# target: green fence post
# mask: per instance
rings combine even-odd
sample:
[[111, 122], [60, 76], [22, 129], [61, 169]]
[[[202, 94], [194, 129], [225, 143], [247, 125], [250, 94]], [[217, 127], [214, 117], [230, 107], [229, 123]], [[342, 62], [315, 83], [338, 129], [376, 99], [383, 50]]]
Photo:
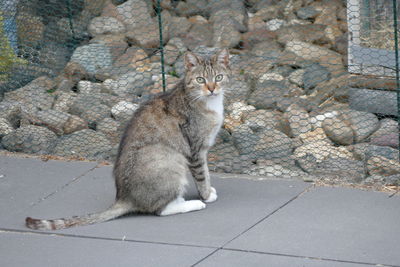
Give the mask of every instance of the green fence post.
[[[397, 13], [397, 5], [396, 1], [398, 0], [393, 0], [393, 6], [394, 34], [395, 48], [394, 46], [395, 52], [395, 58], [396, 80], [397, 104], [398, 114], [397, 112], [398, 126], [400, 130], [400, 84], [399, 63], [399, 53], [398, 34]], [[399, 162], [400, 160], [400, 133], [398, 136], [399, 141], [399, 145], [398, 149], [399, 153]]]
[[163, 92], [165, 92], [166, 88], [165, 74], [165, 70], [164, 65], [165, 64], [164, 59], [163, 40], [163, 36], [162, 34], [163, 30], [162, 26], [161, 9], [160, 0], [158, 0], [157, 3], [157, 10], [159, 29], [159, 34], [160, 46], [159, 48], [161, 56], [161, 64], [162, 78]]

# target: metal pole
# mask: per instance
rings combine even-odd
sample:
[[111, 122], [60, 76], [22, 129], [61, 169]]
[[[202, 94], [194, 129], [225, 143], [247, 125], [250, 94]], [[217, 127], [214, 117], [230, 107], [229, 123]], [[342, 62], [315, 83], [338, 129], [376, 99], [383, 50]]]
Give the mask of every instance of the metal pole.
[[[396, 89], [397, 95], [397, 106], [398, 114], [397, 112], [398, 126], [400, 130], [400, 84], [399, 63], [399, 54], [398, 33], [397, 12], [397, 0], [393, 0], [393, 6], [394, 34], [395, 48], [394, 46], [395, 52], [395, 59], [396, 79], [396, 83], [397, 91]], [[399, 153], [399, 161], [400, 159], [400, 134], [398, 135], [399, 145], [398, 149]]]
[[162, 78], [163, 92], [165, 92], [166, 88], [165, 73], [164, 64], [164, 59], [163, 40], [163, 36], [162, 34], [163, 30], [162, 26], [161, 9], [160, 0], [158, 0], [157, 3], [157, 10], [159, 29], [159, 35], [160, 45], [159, 49], [161, 54], [161, 64]]

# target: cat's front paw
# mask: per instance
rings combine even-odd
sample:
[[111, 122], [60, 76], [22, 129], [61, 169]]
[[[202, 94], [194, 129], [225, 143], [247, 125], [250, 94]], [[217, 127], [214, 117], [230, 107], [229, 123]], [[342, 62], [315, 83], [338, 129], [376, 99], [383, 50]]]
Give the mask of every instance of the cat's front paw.
[[203, 201], [207, 203], [208, 203], [216, 201], [218, 196], [217, 197], [216, 189], [213, 187], [211, 187], [211, 191], [209, 197]]

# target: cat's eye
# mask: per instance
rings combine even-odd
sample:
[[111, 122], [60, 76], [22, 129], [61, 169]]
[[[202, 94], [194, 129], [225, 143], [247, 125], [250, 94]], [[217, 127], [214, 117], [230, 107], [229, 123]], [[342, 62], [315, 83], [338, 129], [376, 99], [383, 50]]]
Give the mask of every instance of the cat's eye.
[[215, 77], [215, 81], [218, 82], [222, 81], [223, 77], [223, 76], [224, 75], [220, 74]]
[[202, 77], [197, 77], [196, 80], [199, 84], [201, 84], [205, 83], [205, 79]]

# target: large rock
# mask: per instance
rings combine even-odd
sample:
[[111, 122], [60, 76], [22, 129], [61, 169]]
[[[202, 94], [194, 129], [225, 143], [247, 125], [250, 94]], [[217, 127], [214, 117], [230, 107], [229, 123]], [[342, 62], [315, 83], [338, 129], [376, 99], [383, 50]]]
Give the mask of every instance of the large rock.
[[329, 70], [325, 67], [317, 63], [308, 66], [304, 69], [305, 71], [303, 75], [303, 79], [304, 89], [308, 90], [312, 89], [320, 83], [325, 82], [329, 80], [331, 75], [330, 74]]
[[238, 23], [236, 20], [238, 15], [236, 10], [229, 9], [217, 10], [210, 19], [213, 23], [213, 46], [222, 48], [223, 47], [229, 48], [234, 47], [238, 44], [241, 39], [241, 35], [235, 26], [235, 22]]
[[37, 126], [31, 125], [21, 127], [10, 133], [2, 138], [2, 144], [7, 150], [12, 151], [28, 153], [33, 153], [46, 154], [50, 153], [55, 141], [57, 140], [57, 135], [53, 132], [44, 127]]
[[18, 122], [18, 121], [20, 118], [20, 111], [21, 103], [16, 101], [3, 101], [1, 102], [0, 103], [0, 118], [4, 118], [5, 119], [13, 125], [17, 126]]
[[268, 80], [257, 84], [255, 91], [250, 94], [248, 101], [249, 104], [254, 106], [259, 109], [268, 109], [275, 108], [277, 103], [283, 98], [288, 89], [286, 83], [277, 81], [268, 81]]
[[67, 113], [61, 111], [53, 110], [44, 110], [42, 111], [38, 111], [36, 115], [37, 120], [37, 124], [42, 125], [46, 127], [54, 132], [59, 135], [60, 135], [64, 134], [64, 127], [66, 123], [71, 115]]
[[367, 167], [370, 174], [373, 175], [379, 175], [388, 176], [395, 175], [400, 173], [400, 163], [396, 160], [391, 160], [384, 157], [379, 156], [375, 156], [368, 159], [367, 163]]
[[366, 175], [366, 170], [364, 162], [355, 160], [342, 158], [337, 158], [333, 159], [329, 158], [315, 164], [315, 168], [306, 171], [316, 176], [327, 177], [337, 179], [341, 181], [356, 183], [363, 181]]
[[60, 156], [71, 157], [75, 157], [75, 156], [98, 160], [101, 159], [106, 159], [108, 155], [107, 155], [112, 148], [111, 144], [104, 134], [93, 130], [87, 129], [85, 130], [78, 131], [71, 134], [60, 137], [54, 148], [53, 153]]
[[16, 90], [5, 93], [4, 99], [7, 101], [17, 101], [21, 103], [26, 109], [34, 110], [39, 109], [50, 109], [53, 103], [54, 99], [53, 95], [48, 91], [53, 89], [54, 85], [53, 81], [49, 78], [44, 76], [36, 79], [23, 87]]
[[295, 136], [300, 136], [298, 135], [304, 134], [311, 131], [312, 129], [312, 125], [310, 121], [310, 117], [307, 111], [303, 108], [296, 104], [293, 104], [289, 106], [284, 114], [284, 116], [289, 122], [292, 134]]
[[151, 47], [157, 47], [159, 44], [158, 27], [154, 20], [151, 17], [149, 7], [145, 1], [141, 0], [129, 0], [116, 7], [116, 15], [117, 19], [121, 21], [125, 26], [127, 30], [126, 35], [130, 43], [136, 44], [142, 47], [150, 48]]
[[140, 105], [125, 101], [121, 101], [119, 102], [111, 108], [111, 113], [114, 118], [118, 121], [125, 121], [130, 119], [135, 111], [138, 109], [139, 106]]
[[132, 95], [136, 95], [141, 96], [144, 91], [145, 91], [146, 87], [152, 84], [152, 74], [148, 71], [144, 72], [136, 71], [131, 71], [121, 76], [116, 80], [109, 79], [104, 81], [103, 85], [115, 94], [124, 97]]
[[327, 67], [337, 68], [337, 66], [342, 66], [342, 56], [338, 53], [331, 50], [327, 48], [300, 41], [294, 40], [296, 41], [290, 41], [286, 43], [286, 50], [292, 52], [297, 55], [307, 60], [315, 61], [320, 63]]
[[96, 129], [97, 131], [102, 133], [109, 139], [112, 144], [118, 144], [120, 141], [122, 133], [121, 124], [117, 121], [111, 118], [105, 118], [96, 125]]
[[324, 118], [323, 122], [322, 123], [322, 127], [329, 138], [336, 143], [342, 145], [349, 145], [354, 143], [354, 132], [351, 126], [351, 124], [349, 120], [341, 114], [340, 115], [332, 117]]
[[300, 41], [309, 43], [318, 42], [322, 42], [326, 36], [324, 31], [327, 26], [315, 24], [311, 24], [309, 25], [290, 25], [282, 27], [276, 31], [278, 37], [277, 39], [280, 44], [285, 44], [291, 41]]
[[98, 43], [92, 43], [92, 44], [81, 46], [76, 49], [71, 57], [71, 61], [79, 64], [84, 67], [85, 70], [90, 74], [94, 74], [98, 71], [102, 69], [108, 68], [112, 66], [112, 56], [109, 49], [106, 45]]
[[385, 119], [380, 120], [380, 128], [369, 137], [370, 141], [371, 144], [383, 146], [389, 146], [395, 148], [399, 147], [399, 131], [398, 122], [394, 120], [387, 118]]
[[90, 44], [100, 44], [104, 45], [108, 48], [113, 60], [115, 60], [123, 54], [128, 47], [128, 44], [126, 39], [125, 34], [106, 34], [104, 35], [98, 35], [93, 38], [90, 40]]
[[271, 110], [267, 110], [259, 109], [260, 110], [249, 111], [244, 114], [243, 113], [242, 119], [245, 125], [247, 125], [254, 131], [261, 131], [262, 129], [269, 128], [278, 128], [280, 124], [282, 115], [280, 112]]
[[0, 141], [2, 137], [9, 134], [10, 133], [14, 130], [12, 126], [8, 120], [0, 117]]
[[88, 127], [88, 123], [86, 121], [79, 117], [75, 115], [70, 115], [69, 119], [68, 119], [63, 128], [64, 134], [70, 134], [77, 131], [78, 131], [89, 128]]
[[88, 28], [89, 33], [93, 36], [105, 34], [117, 34], [122, 33], [125, 31], [125, 27], [121, 22], [116, 19], [112, 17], [96, 17], [91, 20], [91, 21]]
[[383, 157], [392, 160], [398, 160], [399, 158], [399, 153], [397, 149], [394, 149], [390, 147], [380, 146], [375, 145], [368, 143], [358, 143], [360, 144], [355, 144], [353, 147], [353, 151], [354, 155], [361, 159], [365, 161], [372, 157]]
[[273, 159], [287, 157], [291, 154], [292, 150], [292, 144], [291, 139], [281, 132], [274, 129], [265, 129], [260, 132], [253, 132], [248, 125], [243, 124], [233, 129], [235, 130], [232, 133], [234, 143], [240, 154], [241, 155], [249, 156], [249, 160], [255, 160], [259, 158], [268, 159]]
[[351, 110], [347, 112], [346, 113], [347, 118], [348, 117], [351, 124], [351, 126], [354, 132], [356, 142], [361, 142], [366, 139], [379, 128], [380, 124], [380, 123], [376, 115], [372, 113], [352, 110]]
[[321, 162], [330, 158], [335, 159], [345, 159], [354, 160], [353, 154], [345, 147], [336, 147], [324, 140], [318, 140], [314, 142], [309, 142], [295, 149], [293, 155], [294, 157], [302, 168], [304, 170], [308, 172], [316, 168], [316, 164], [321, 163]]

